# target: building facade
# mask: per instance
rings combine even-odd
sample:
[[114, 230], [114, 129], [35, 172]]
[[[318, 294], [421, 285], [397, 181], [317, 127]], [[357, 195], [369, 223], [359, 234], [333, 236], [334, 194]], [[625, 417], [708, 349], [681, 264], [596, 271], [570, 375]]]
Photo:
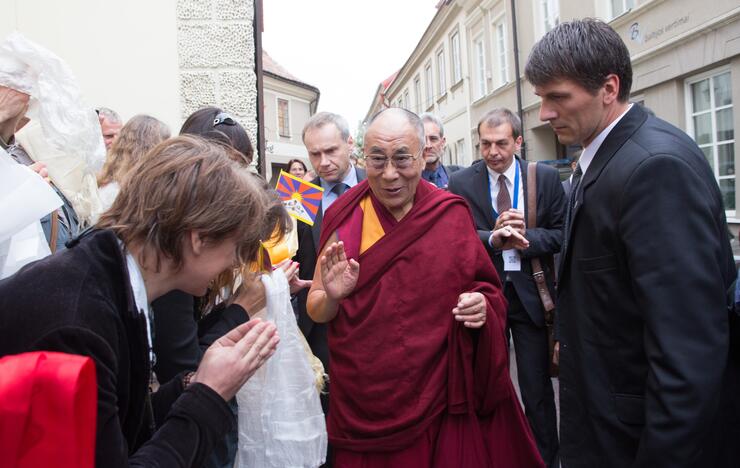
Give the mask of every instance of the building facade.
[[[506, 107], [522, 113], [526, 158], [562, 166], [581, 148], [561, 146], [548, 125], [539, 120], [539, 99], [522, 75], [528, 54], [538, 39], [560, 22], [578, 18], [595, 17], [606, 21], [622, 36], [631, 54], [634, 74], [631, 100], [648, 108], [658, 116], [681, 128], [696, 140], [708, 159], [723, 194], [729, 223], [740, 224], [738, 177], [736, 172], [738, 153], [734, 135], [740, 115], [737, 104], [740, 100], [740, 4], [735, 0], [538, 0], [442, 0], [437, 5], [438, 11], [413, 52], [385, 92], [386, 102], [418, 113], [433, 112], [443, 120], [447, 141], [446, 164], [470, 165], [478, 157], [477, 122], [485, 112], [496, 107]], [[515, 28], [519, 54], [514, 53]], [[521, 91], [521, 109], [516, 91]], [[520, 72], [519, 81], [515, 71], [518, 64]]]
[[274, 186], [281, 169], [288, 171], [287, 163], [292, 159], [299, 159], [303, 161], [307, 168], [311, 168], [307, 153], [302, 141], [302, 129], [307, 121], [316, 111], [320, 95], [319, 89], [302, 81], [290, 73], [263, 50], [263, 67], [264, 123], [266, 146], [266, 158], [265, 175], [271, 186]]

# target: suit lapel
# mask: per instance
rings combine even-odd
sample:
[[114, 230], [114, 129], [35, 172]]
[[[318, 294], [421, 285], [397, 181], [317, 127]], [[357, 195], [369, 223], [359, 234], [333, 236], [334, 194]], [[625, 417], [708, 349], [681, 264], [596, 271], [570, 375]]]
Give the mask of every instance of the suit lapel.
[[473, 180], [472, 188], [473, 192], [472, 202], [482, 211], [489, 226], [491, 228], [496, 224], [493, 215], [493, 207], [491, 199], [488, 173], [485, 162], [482, 162], [476, 165], [476, 175]]
[[596, 181], [610, 161], [623, 145], [647, 119], [647, 113], [638, 105], [634, 105], [607, 136], [592, 160], [576, 191], [572, 209], [571, 218], [568, 229], [564, 234], [564, 243], [567, 249], [562, 252], [558, 277], [562, 279], [567, 258], [571, 248], [571, 238], [578, 214], [585, 200], [585, 191]]

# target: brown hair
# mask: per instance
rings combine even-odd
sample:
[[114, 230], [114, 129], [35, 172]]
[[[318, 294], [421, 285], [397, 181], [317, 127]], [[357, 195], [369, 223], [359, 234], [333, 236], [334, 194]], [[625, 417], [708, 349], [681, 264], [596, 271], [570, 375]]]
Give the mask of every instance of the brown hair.
[[269, 238], [276, 228], [282, 235], [288, 228], [287, 216], [276, 193], [263, 190], [257, 178], [232, 160], [235, 150], [228, 146], [208, 141], [202, 138], [188, 135], [167, 140], [154, 148], [134, 166], [122, 183], [121, 190], [110, 209], [101, 216], [96, 227], [111, 229], [126, 244], [141, 243], [157, 252], [157, 269], [163, 256], [172, 260], [177, 268], [182, 265], [183, 255], [182, 249], [183, 239], [192, 231], [199, 232], [208, 241], [219, 241], [233, 235], [237, 236], [237, 252], [240, 263], [248, 264], [257, 258], [261, 240]]
[[117, 138], [108, 152], [105, 163], [98, 178], [98, 185], [102, 187], [112, 182], [120, 183], [128, 171], [153, 147], [170, 137], [170, 131], [166, 124], [153, 117], [146, 115], [137, 115], [129, 120], [122, 128]]

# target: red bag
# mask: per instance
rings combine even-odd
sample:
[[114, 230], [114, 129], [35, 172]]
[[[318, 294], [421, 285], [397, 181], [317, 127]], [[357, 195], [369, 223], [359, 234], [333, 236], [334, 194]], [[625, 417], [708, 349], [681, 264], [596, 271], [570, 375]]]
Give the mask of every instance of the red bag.
[[0, 358], [0, 466], [10, 468], [54, 467], [63, 468], [94, 468], [95, 452], [97, 392], [95, 365], [90, 357], [52, 352], [33, 352]]

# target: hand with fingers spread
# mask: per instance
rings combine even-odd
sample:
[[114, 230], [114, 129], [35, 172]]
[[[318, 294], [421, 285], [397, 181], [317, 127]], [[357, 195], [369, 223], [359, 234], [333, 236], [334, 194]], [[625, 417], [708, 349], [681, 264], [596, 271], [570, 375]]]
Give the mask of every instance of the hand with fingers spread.
[[274, 354], [279, 338], [274, 324], [257, 319], [253, 319], [235, 328], [212, 344], [205, 353], [198, 368], [191, 381], [205, 384], [211, 388], [227, 401], [234, 397], [243, 384]]
[[485, 324], [487, 312], [487, 304], [484, 296], [478, 292], [469, 292], [460, 294], [457, 305], [452, 311], [456, 320], [462, 322], [466, 327], [475, 328], [480, 328]]
[[275, 269], [281, 269], [285, 275], [290, 287], [290, 294], [293, 295], [305, 288], [310, 288], [312, 284], [312, 280], [306, 280], [300, 279], [298, 275], [300, 264], [289, 259], [287, 259], [275, 265]]
[[320, 260], [321, 277], [326, 294], [332, 301], [338, 301], [346, 297], [353, 291], [359, 276], [359, 263], [353, 259], [348, 260], [345, 251], [343, 242], [332, 243], [325, 251]]

